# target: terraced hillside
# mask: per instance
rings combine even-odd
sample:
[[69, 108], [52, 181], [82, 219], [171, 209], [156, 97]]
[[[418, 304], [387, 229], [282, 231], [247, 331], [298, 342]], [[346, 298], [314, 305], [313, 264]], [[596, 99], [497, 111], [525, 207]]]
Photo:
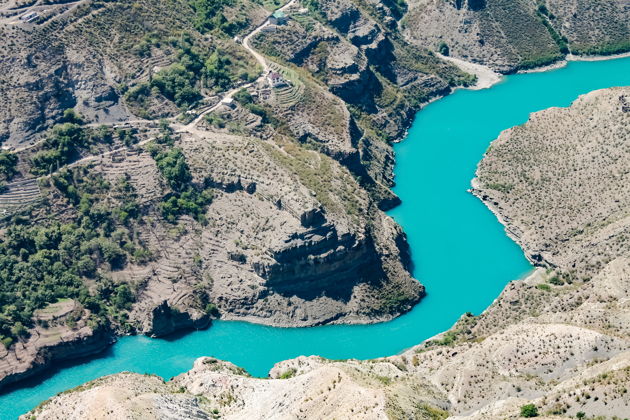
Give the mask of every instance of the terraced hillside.
[[18, 181], [5, 185], [5, 191], [0, 196], [0, 217], [8, 217], [26, 210], [30, 206], [36, 204], [41, 198], [40, 188], [39, 187], [36, 179], [33, 178], [29, 179]]

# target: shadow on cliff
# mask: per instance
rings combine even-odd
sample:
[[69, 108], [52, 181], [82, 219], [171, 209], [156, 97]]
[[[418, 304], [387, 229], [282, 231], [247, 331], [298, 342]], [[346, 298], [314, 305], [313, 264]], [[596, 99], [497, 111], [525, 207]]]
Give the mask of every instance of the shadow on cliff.
[[386, 275], [380, 264], [361, 266], [358, 270], [350, 270], [345, 273], [339, 273], [331, 274], [330, 279], [319, 277], [303, 280], [298, 283], [291, 286], [275, 287], [269, 288], [281, 296], [289, 298], [294, 296], [304, 300], [310, 301], [318, 298], [325, 297], [345, 303], [349, 302], [353, 295], [355, 287], [362, 284], [368, 284], [372, 286], [378, 286]]

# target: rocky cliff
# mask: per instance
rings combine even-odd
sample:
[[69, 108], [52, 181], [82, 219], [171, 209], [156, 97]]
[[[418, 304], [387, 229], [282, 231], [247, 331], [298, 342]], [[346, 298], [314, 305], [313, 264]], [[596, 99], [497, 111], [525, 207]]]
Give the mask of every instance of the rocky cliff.
[[[550, 268], [539, 268], [525, 280], [511, 282], [492, 305], [480, 316], [464, 315], [452, 329], [396, 356], [366, 361], [331, 361], [315, 357], [301, 357], [276, 364], [267, 379], [253, 378], [234, 365], [211, 358], [198, 358], [192, 370], [165, 383], [157, 378], [125, 373], [102, 378], [51, 399], [23, 418], [77, 418], [87, 411], [95, 418], [130, 418], [141, 413], [155, 419], [188, 416], [192, 418], [420, 418], [493, 419], [520, 418], [522, 406], [534, 407], [540, 418], [622, 418], [627, 415], [630, 399], [627, 389], [630, 378], [630, 311], [627, 303], [630, 296], [630, 260], [628, 250], [615, 245], [618, 232], [623, 232], [623, 218], [615, 218], [617, 224], [605, 223], [624, 198], [624, 158], [613, 158], [627, 148], [628, 88], [612, 88], [583, 96], [567, 109], [554, 108], [534, 114], [526, 124], [506, 131], [494, 143], [479, 167], [476, 193], [488, 202], [530, 256], [538, 251], [538, 240], [549, 248], [540, 262]], [[559, 221], [571, 202], [580, 207], [571, 220], [592, 226], [580, 234], [580, 240], [555, 240], [573, 227]], [[599, 251], [606, 261], [598, 265], [588, 262], [586, 249]], [[575, 270], [588, 270], [589, 278], [575, 276]], [[526, 228], [530, 216], [538, 221], [535, 228]], [[514, 187], [507, 189], [498, 186], [509, 178]], [[560, 159], [554, 163], [540, 158], [542, 149], [547, 159]], [[594, 188], [598, 198], [589, 200]], [[595, 182], [585, 188], [586, 179]], [[571, 196], [558, 198], [568, 190]]]
[[[34, 310], [68, 297], [78, 301], [101, 324], [97, 330], [61, 323], [69, 332], [47, 346], [76, 344], [64, 357], [81, 356], [89, 338], [136, 332], [160, 337], [180, 329], [207, 327], [216, 316], [284, 326], [305, 326], [336, 322], [366, 323], [387, 320], [410, 309], [424, 294], [423, 286], [411, 277], [404, 233], [382, 210], [398, 203], [390, 189], [393, 160], [390, 146], [355, 115], [341, 86], [355, 69], [330, 63], [323, 66], [339, 79], [323, 80], [299, 71], [304, 62], [264, 62], [265, 67], [281, 73], [288, 83], [284, 88], [270, 87], [256, 55], [239, 39], [262, 23], [271, 12], [250, 1], [227, 2], [205, 12], [198, 5], [188, 1], [106, 2], [83, 1], [74, 3], [1, 4], [2, 66], [0, 136], [6, 149], [0, 179], [9, 184], [0, 197], [3, 224], [11, 227], [2, 238], [8, 270], [2, 271], [3, 293], [26, 291], [21, 300], [2, 301], [3, 372], [10, 376], [62, 357], [40, 357], [36, 341], [40, 334], [58, 338], [56, 328], [40, 324]], [[318, 33], [367, 58], [385, 43], [380, 24], [353, 5], [360, 22], [348, 37], [362, 47], [361, 52], [311, 11], [292, 10], [287, 35], [301, 37], [295, 26], [299, 15], [316, 22]], [[446, 93], [449, 84], [429, 70], [421, 76], [436, 81], [429, 95]], [[451, 65], [432, 58], [445, 75], [456, 74], [453, 84], [466, 80], [466, 75]], [[378, 112], [383, 123], [393, 108], [382, 107], [361, 115], [362, 119]], [[234, 98], [238, 85], [243, 87], [236, 101], [220, 105], [221, 98]], [[392, 124], [388, 130], [398, 137], [403, 129]], [[32, 355], [27, 358], [11, 356], [23, 350]], [[18, 274], [28, 264], [29, 277]], [[363, 70], [378, 78], [364, 63]], [[338, 11], [351, 3], [336, 5]]]
[[7, 385], [32, 376], [47, 368], [49, 364], [88, 356], [101, 352], [112, 343], [114, 337], [106, 326], [100, 325], [90, 312], [73, 300], [65, 300], [48, 306], [36, 312], [35, 317], [38, 325], [34, 328], [28, 338], [20, 341], [7, 349], [3, 346], [0, 350], [0, 384]]

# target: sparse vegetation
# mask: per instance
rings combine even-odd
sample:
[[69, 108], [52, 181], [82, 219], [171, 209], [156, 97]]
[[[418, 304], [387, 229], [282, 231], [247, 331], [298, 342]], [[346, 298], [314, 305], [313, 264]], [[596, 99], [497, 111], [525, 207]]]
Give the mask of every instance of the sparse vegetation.
[[281, 379], [288, 379], [294, 377], [297, 371], [295, 368], [290, 368], [283, 372], [278, 378]]

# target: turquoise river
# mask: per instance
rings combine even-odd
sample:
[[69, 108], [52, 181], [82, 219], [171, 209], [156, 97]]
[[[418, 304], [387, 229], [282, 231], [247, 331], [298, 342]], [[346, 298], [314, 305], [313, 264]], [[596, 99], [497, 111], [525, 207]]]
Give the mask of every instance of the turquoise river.
[[335, 359], [352, 358], [365, 359], [395, 354], [449, 328], [465, 312], [480, 313], [496, 298], [507, 282], [521, 278], [532, 269], [518, 246], [509, 239], [493, 214], [477, 199], [467, 192], [477, 164], [490, 143], [503, 129], [526, 122], [529, 113], [553, 106], [567, 106], [581, 94], [597, 89], [630, 84], [630, 58], [588, 62], [570, 62], [566, 67], [552, 71], [509, 76], [492, 88], [478, 91], [462, 90], [429, 105], [418, 114], [406, 140], [395, 146], [397, 159], [395, 192], [402, 198], [403, 204], [389, 213], [407, 232], [415, 264], [414, 276], [426, 285], [428, 296], [410, 312], [390, 322], [360, 326], [329, 326], [310, 328], [275, 328], [241, 322], [216, 321], [209, 330], [193, 332], [168, 339], [152, 339], [142, 336], [124, 337], [98, 357], [56, 365], [54, 369], [5, 392], [0, 397], [0, 419], [13, 419], [55, 394], [100, 376], [125, 371], [157, 374], [167, 379], [190, 369], [195, 358], [206, 355], [228, 360], [247, 369], [252, 375], [265, 376], [275, 362], [301, 355], [318, 355]]

